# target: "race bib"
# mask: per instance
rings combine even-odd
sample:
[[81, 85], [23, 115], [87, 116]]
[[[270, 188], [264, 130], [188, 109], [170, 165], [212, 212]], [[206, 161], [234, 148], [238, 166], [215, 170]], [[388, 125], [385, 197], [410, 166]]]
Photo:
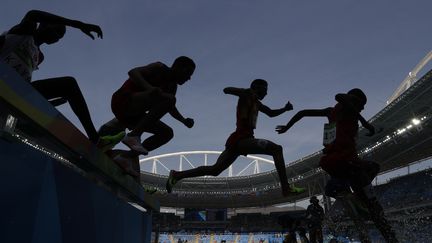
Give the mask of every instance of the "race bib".
[[329, 145], [333, 143], [335, 141], [336, 137], [336, 123], [327, 123], [325, 124], [324, 125], [323, 141], [323, 145]]

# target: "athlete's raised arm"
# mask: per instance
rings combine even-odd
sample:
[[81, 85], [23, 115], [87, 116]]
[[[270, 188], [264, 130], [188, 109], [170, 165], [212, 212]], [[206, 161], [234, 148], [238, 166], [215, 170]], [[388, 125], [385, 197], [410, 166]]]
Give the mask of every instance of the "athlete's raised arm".
[[293, 109], [292, 103], [288, 102], [287, 103], [283, 108], [277, 109], [272, 109], [267, 106], [263, 104], [260, 104], [259, 111], [263, 112], [265, 114], [270, 117], [274, 117], [278, 116], [287, 111], [289, 111]]
[[329, 117], [330, 113], [332, 109], [330, 106], [329, 108], [321, 109], [316, 109], [302, 110], [296, 113], [286, 125], [280, 125], [276, 127], [276, 131], [280, 134], [284, 133], [292, 127], [293, 125], [304, 117]]
[[238, 96], [241, 96], [245, 93], [247, 89], [241, 88], [231, 87], [227, 87], [226, 88], [225, 87], [223, 91], [226, 95], [227, 94]]
[[32, 10], [26, 13], [26, 14], [20, 23], [10, 29], [9, 34], [24, 34], [33, 35], [37, 28], [37, 24], [39, 23], [55, 25], [61, 25], [73, 27], [79, 29], [91, 38], [96, 39], [91, 32], [95, 32], [99, 38], [103, 38], [103, 34], [101, 28], [98, 26], [93, 24], [89, 24], [76, 20], [69, 19], [57, 15], [42, 11], [38, 10]]

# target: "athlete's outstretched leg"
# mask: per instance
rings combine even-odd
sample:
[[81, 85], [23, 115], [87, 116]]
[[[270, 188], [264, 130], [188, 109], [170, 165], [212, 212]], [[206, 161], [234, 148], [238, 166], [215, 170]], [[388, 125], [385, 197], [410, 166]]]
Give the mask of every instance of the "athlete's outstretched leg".
[[383, 208], [378, 201], [374, 193], [371, 183], [380, 170], [380, 167], [378, 163], [371, 161], [362, 160], [358, 160], [351, 163], [352, 168], [349, 172], [350, 183], [356, 197], [364, 205], [365, 205], [369, 213], [370, 218], [386, 240], [387, 242], [392, 243], [397, 243], [398, 241], [394, 232], [385, 217]]
[[289, 185], [286, 173], [286, 167], [283, 155], [283, 150], [281, 146], [268, 140], [262, 139], [249, 138], [251, 139], [245, 139], [238, 142], [237, 147], [240, 154], [263, 154], [270, 155], [273, 157], [276, 169], [280, 180], [282, 192], [284, 196], [288, 196], [291, 193], [300, 193], [305, 190], [302, 188], [297, 188]]
[[216, 176], [223, 172], [226, 169], [237, 159], [239, 155], [236, 151], [228, 149], [228, 150], [223, 151], [219, 157], [218, 158], [215, 164], [210, 166], [202, 166], [192, 169], [184, 171], [181, 171], [175, 172], [175, 178], [177, 181], [185, 178], [189, 178], [194, 177], [203, 176], [207, 175]]
[[174, 136], [174, 134], [173, 129], [161, 121], [156, 121], [156, 122], [152, 124], [144, 130], [144, 132], [153, 134], [153, 135], [149, 137], [142, 142], [142, 146], [148, 150], [148, 151], [152, 151], [156, 149], [169, 142]]
[[[156, 94], [145, 92], [139, 92], [131, 95], [130, 100], [126, 108], [125, 113], [130, 117], [137, 117], [138, 120], [134, 126], [131, 132], [124, 138], [123, 143], [133, 150], [140, 153], [145, 155], [148, 154], [148, 150], [142, 146], [141, 141], [141, 136], [144, 131], [149, 128], [163, 117], [167, 113], [175, 107], [176, 100], [173, 95], [156, 93]], [[144, 112], [148, 110], [147, 114]]]
[[327, 181], [325, 188], [325, 195], [334, 198], [341, 203], [345, 213], [349, 218], [353, 221], [354, 227], [357, 231], [359, 235], [360, 241], [363, 243], [371, 243], [368, 234], [367, 226], [366, 224], [360, 215], [361, 212], [359, 211], [360, 207], [358, 207], [359, 201], [356, 196], [352, 193], [349, 179], [343, 178], [332, 177]]
[[372, 184], [362, 188], [353, 188], [354, 192], [358, 199], [362, 201], [364, 205], [368, 208], [370, 218], [388, 243], [398, 243], [396, 235], [391, 226], [385, 217], [383, 208], [382, 207], [375, 196], [371, 193], [372, 188]]
[[285, 196], [289, 195], [290, 191], [290, 185], [289, 185], [286, 173], [286, 167], [283, 155], [283, 151], [282, 146], [272, 143], [270, 143], [267, 147], [273, 157], [276, 169], [277, 170], [281, 185], [283, 195]]
[[358, 232], [359, 234], [359, 238], [361, 243], [371, 243], [371, 241], [369, 238], [367, 226], [363, 219], [362, 219], [356, 206], [356, 202], [357, 198], [352, 194], [348, 193], [344, 195], [340, 195], [339, 199], [341, 200], [345, 213], [350, 217], [353, 222], [354, 226]]
[[[173, 129], [161, 121], [156, 121], [154, 124], [150, 124], [149, 127], [144, 130], [144, 132], [154, 134], [149, 137], [142, 142], [142, 146], [148, 151], [152, 151], [160, 147], [170, 141], [174, 136]], [[126, 126], [122, 124], [115, 117], [108, 122], [101, 126], [98, 132], [100, 136], [112, 135], [117, 134], [126, 130]], [[131, 153], [131, 156], [138, 156], [140, 153]]]
[[77, 116], [84, 128], [87, 134], [89, 139], [94, 143], [98, 143], [99, 136], [93, 124], [87, 105], [78, 85], [76, 81], [73, 77], [60, 77], [58, 78], [53, 78], [35, 81], [31, 83], [36, 90], [43, 95], [46, 99], [61, 98], [65, 98], [69, 103], [73, 111]]
[[114, 118], [112, 119], [101, 126], [98, 131], [99, 136], [114, 135], [125, 131], [126, 127], [122, 124], [120, 122], [117, 118]]
[[169, 194], [172, 190], [172, 188], [180, 179], [195, 177], [209, 175], [216, 176], [223, 172], [226, 169], [238, 158], [239, 154], [233, 149], [227, 149], [221, 153], [217, 160], [215, 164], [211, 166], [202, 166], [192, 169], [184, 171], [173, 171], [175, 170], [170, 171], [170, 174], [166, 184], [166, 188]]
[[[173, 129], [161, 121], [157, 121], [153, 124], [150, 124], [148, 128], [146, 128], [144, 132], [153, 134], [153, 135], [144, 140], [141, 144], [143, 148], [148, 151], [152, 151], [160, 147], [170, 141], [174, 136]], [[132, 150], [125, 152], [120, 155], [125, 159], [135, 158], [142, 153]], [[106, 123], [107, 127], [104, 127], [104, 131], [109, 130], [108, 125], [110, 123]], [[116, 131], [113, 127], [110, 129]], [[102, 130], [100, 128], [100, 133]]]
[[[149, 124], [153, 124], [160, 119], [173, 108], [175, 107], [176, 99], [173, 95], [161, 94], [157, 95], [153, 95], [142, 92], [138, 93], [134, 93], [131, 98], [130, 107], [126, 108], [128, 109], [127, 113], [132, 116], [136, 115], [140, 115], [141, 119], [129, 134], [131, 136], [140, 136], [145, 130], [149, 128]], [[143, 107], [147, 107], [145, 106], [149, 107], [148, 113], [144, 115], [142, 112]]]

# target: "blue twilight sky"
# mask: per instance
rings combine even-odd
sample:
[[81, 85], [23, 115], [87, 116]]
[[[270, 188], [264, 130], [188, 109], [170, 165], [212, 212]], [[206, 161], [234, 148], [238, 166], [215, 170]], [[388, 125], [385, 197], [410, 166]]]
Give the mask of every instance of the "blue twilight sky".
[[[363, 89], [368, 96], [369, 101], [363, 114], [368, 119], [385, 106], [385, 102], [412, 68], [432, 49], [432, 35], [430, 24], [430, 12], [432, 1], [400, 0], [361, 1], [345, 0], [310, 1], [276, 0], [215, 0], [125, 0], [121, 1], [105, 0], [84, 1], [46, 0], [31, 1], [19, 0], [2, 0], [0, 11], [0, 30], [4, 31], [17, 24], [28, 10], [35, 9], [43, 10], [69, 18], [100, 25], [104, 33], [104, 39], [92, 40], [78, 30], [69, 27], [65, 37], [58, 43], [50, 46], [44, 45], [45, 60], [34, 74], [34, 79], [68, 75], [73, 76], [77, 79], [88, 104], [96, 128], [113, 117], [110, 107], [111, 94], [127, 79], [127, 72], [132, 68], [160, 60], [169, 65], [178, 55], [188, 55], [196, 61], [197, 69], [191, 81], [179, 87], [177, 97], [178, 108], [183, 115], [195, 119], [195, 127], [188, 129], [168, 115], [162, 119], [175, 130], [175, 137], [170, 143], [155, 151], [151, 155], [190, 150], [222, 150], [227, 137], [235, 128], [235, 97], [224, 95], [222, 89], [227, 86], [248, 87], [252, 79], [263, 78], [269, 81], [269, 92], [263, 103], [272, 108], [280, 108], [289, 100], [294, 106], [294, 110], [275, 118], [269, 118], [262, 114], [259, 118], [255, 137], [269, 139], [284, 146], [285, 161], [291, 161], [321, 149], [323, 119], [306, 119], [284, 135], [278, 135], [274, 130], [276, 125], [285, 123], [298, 110], [308, 108], [322, 108], [334, 105], [334, 94], [356, 87]], [[81, 125], [68, 106], [64, 105], [60, 110], [81, 129]]]

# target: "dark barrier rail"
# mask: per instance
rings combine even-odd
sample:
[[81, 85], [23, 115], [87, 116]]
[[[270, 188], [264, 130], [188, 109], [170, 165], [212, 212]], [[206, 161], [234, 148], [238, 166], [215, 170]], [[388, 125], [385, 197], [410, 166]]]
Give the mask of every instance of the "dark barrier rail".
[[159, 211], [159, 202], [146, 192], [142, 186], [130, 176], [124, 174], [121, 169], [91, 143], [87, 138], [28, 83], [24, 81], [9, 67], [0, 62], [0, 215], [0, 242], [150, 242], [151, 228], [151, 215], [153, 211]]

